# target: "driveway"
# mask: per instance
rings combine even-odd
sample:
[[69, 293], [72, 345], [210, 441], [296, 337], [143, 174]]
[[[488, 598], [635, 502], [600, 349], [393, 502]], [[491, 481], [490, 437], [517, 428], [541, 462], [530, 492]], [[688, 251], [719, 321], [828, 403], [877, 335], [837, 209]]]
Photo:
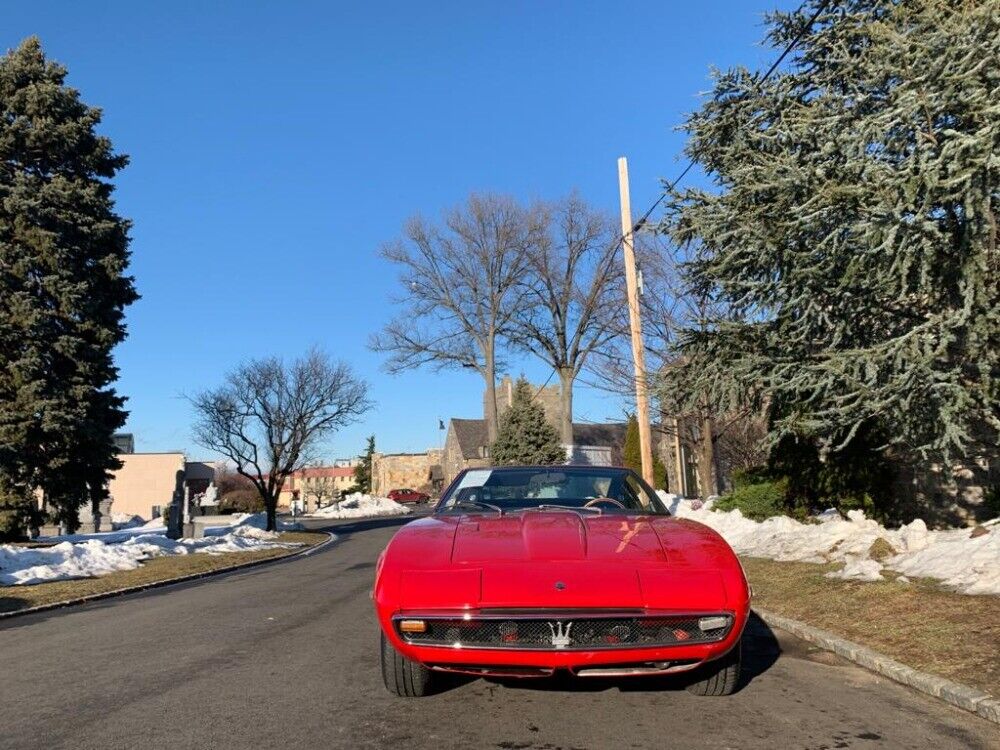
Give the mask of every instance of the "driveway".
[[995, 725], [894, 684], [755, 621], [748, 637], [749, 682], [732, 698], [698, 698], [661, 681], [575, 682], [463, 682], [433, 698], [407, 701], [391, 697], [382, 687], [378, 664], [377, 631], [368, 597], [375, 558], [402, 520], [380, 519], [327, 524], [341, 541], [309, 556], [192, 583], [0, 623], [0, 747], [9, 748], [462, 748], [814, 748], [999, 748], [1000, 734]]

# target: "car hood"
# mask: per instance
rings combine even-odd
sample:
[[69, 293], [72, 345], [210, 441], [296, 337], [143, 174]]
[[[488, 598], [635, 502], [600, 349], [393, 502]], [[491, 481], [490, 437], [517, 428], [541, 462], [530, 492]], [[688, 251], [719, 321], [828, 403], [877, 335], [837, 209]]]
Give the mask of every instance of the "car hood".
[[532, 511], [499, 517], [478, 515], [462, 516], [456, 522], [451, 554], [452, 563], [568, 561], [584, 560], [631, 563], [671, 563], [675, 565], [713, 565], [713, 554], [721, 540], [715, 532], [702, 525], [668, 517], [630, 516], [612, 514], [596, 515], [563, 511]]
[[739, 567], [729, 547], [715, 531], [695, 522], [663, 516], [597, 515], [563, 511], [532, 511], [499, 516], [479, 514], [438, 516], [415, 522], [400, 532], [401, 603], [402, 607], [681, 607], [696, 608], [719, 607], [726, 597], [722, 574]]
[[602, 516], [586, 517], [579, 513], [560, 511], [532, 511], [497, 518], [478, 516], [464, 518], [457, 524], [452, 551], [452, 561], [457, 563], [600, 559], [635, 560], [663, 560], [663, 551], [656, 533], [648, 522], [621, 517]]

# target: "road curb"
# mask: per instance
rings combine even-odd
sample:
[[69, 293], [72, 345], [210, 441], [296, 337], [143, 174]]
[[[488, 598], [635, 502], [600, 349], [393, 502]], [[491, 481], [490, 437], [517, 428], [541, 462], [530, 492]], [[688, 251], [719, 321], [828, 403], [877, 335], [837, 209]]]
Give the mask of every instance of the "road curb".
[[846, 640], [832, 633], [754, 606], [753, 611], [768, 625], [782, 629], [870, 670], [995, 723], [1000, 725], [1000, 700], [983, 691], [911, 668], [865, 646]]
[[329, 538], [319, 543], [286, 555], [250, 561], [214, 570], [191, 574], [135, 586], [122, 588], [113, 590], [9, 612], [0, 612], [0, 621], [12, 618], [91, 602], [201, 579], [258, 566], [286, 561], [311, 554], [333, 543], [337, 538], [336, 534], [326, 531], [317, 530], [312, 533], [325, 533]]

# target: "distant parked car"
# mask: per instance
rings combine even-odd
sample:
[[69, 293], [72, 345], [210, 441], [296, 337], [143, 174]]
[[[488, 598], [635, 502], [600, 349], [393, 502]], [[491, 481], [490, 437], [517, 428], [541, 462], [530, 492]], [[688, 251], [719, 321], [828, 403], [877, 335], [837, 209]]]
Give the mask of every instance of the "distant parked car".
[[388, 498], [398, 503], [421, 503], [429, 501], [430, 497], [428, 494], [413, 490], [405, 489], [393, 489], [388, 494]]

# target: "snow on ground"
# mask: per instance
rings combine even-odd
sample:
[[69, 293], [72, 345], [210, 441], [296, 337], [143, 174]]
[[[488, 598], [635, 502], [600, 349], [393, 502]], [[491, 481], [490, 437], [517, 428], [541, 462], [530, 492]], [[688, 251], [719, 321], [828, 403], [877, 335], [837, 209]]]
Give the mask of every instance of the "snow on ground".
[[61, 541], [52, 547], [34, 548], [0, 545], [0, 585], [25, 585], [65, 579], [99, 576], [140, 567], [142, 561], [157, 556], [199, 553], [208, 554], [275, 549], [290, 549], [301, 545], [297, 543], [279, 542], [277, 533], [265, 531], [266, 517], [262, 514], [240, 514], [233, 517], [233, 525], [209, 528], [204, 538], [172, 540], [167, 537], [163, 526], [141, 527], [116, 532], [60, 537]]
[[[166, 534], [166, 527], [160, 517], [143, 524], [106, 532], [40, 537], [35, 541], [46, 542], [80, 542], [94, 540], [110, 543], [123, 542], [133, 537], [148, 534]], [[226, 534], [238, 527], [254, 527], [261, 530], [266, 529], [266, 514], [262, 512], [253, 514], [241, 513], [229, 515], [216, 526], [209, 526], [204, 529], [205, 536], [217, 536]], [[300, 530], [304, 527], [299, 523], [285, 521], [279, 518], [278, 527], [280, 531], [291, 531]]]
[[[970, 528], [930, 531], [923, 520], [917, 519], [897, 529], [887, 529], [858, 510], [849, 511], [845, 520], [835, 511], [827, 511], [816, 518], [817, 523], [803, 523], [784, 516], [776, 516], [760, 522], [745, 518], [739, 510], [712, 511], [712, 502], [689, 501], [661, 491], [660, 495], [674, 515], [704, 523], [719, 532], [737, 553], [782, 561], [821, 562], [844, 562], [844, 569], [828, 573], [829, 577], [857, 580], [881, 580], [883, 568], [910, 576], [940, 579], [944, 585], [966, 594], [1000, 594], [1000, 523], [996, 520], [983, 525], [987, 532], [973, 538]], [[869, 551], [875, 540], [882, 538], [896, 552], [880, 562], [869, 558]]]
[[329, 519], [343, 519], [367, 517], [404, 515], [411, 513], [411, 509], [388, 498], [359, 493], [353, 493], [343, 500], [318, 510], [306, 517]]

